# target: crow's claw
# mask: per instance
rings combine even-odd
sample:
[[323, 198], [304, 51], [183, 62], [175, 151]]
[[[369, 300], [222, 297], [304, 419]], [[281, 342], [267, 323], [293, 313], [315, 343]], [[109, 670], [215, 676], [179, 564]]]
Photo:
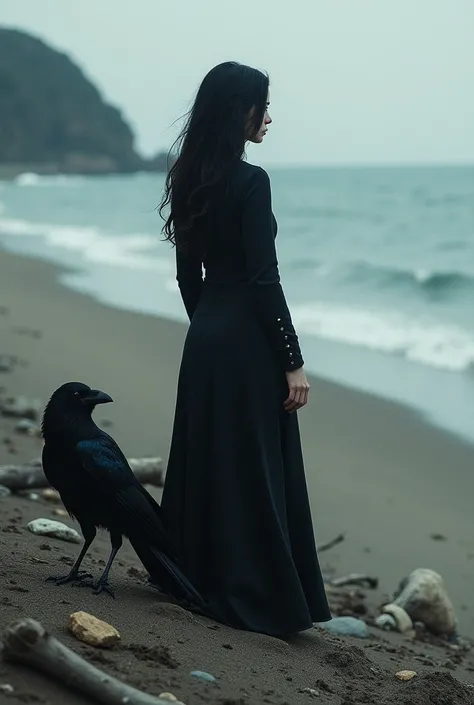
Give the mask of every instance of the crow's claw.
[[57, 586], [62, 585], [69, 583], [74, 585], [79, 584], [83, 584], [82, 581], [92, 577], [92, 575], [83, 571], [71, 571], [70, 573], [64, 576], [50, 576], [45, 579], [45, 582], [54, 582]]
[[109, 594], [111, 597], [115, 599], [115, 594], [113, 590], [110, 586], [108, 582], [109, 581], [103, 581], [99, 579], [99, 581], [94, 585], [93, 594], [100, 594], [101, 592], [105, 592]]

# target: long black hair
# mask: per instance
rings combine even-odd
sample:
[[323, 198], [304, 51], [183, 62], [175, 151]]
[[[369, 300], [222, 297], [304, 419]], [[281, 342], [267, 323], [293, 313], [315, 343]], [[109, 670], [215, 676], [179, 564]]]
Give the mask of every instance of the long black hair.
[[160, 216], [165, 207], [170, 205], [170, 211], [163, 228], [165, 239], [180, 248], [192, 246], [202, 250], [204, 237], [199, 227], [203, 219], [211, 210], [221, 186], [225, 186], [233, 166], [243, 157], [246, 141], [257, 134], [263, 121], [266, 108], [269, 83], [268, 75], [260, 70], [235, 62], [224, 62], [214, 67], [204, 78], [198, 90], [192, 107], [182, 130], [171, 150], [178, 148], [176, 159], [167, 174], [164, 193], [159, 209]]

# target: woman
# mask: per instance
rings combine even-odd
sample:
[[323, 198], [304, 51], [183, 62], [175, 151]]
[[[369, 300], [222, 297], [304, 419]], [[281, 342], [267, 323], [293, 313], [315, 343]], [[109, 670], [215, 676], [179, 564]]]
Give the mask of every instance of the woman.
[[176, 246], [177, 280], [190, 322], [181, 362], [173, 433], [162, 503], [163, 513], [188, 576], [203, 596], [216, 619], [235, 627], [278, 636], [299, 631], [331, 618], [317, 556], [307, 492], [296, 411], [307, 403], [309, 386], [303, 367], [303, 358], [280, 283], [275, 246], [277, 227], [272, 211], [269, 177], [263, 169], [243, 161], [245, 142], [262, 143], [271, 121], [268, 112], [268, 76], [257, 70], [231, 61], [212, 68], [201, 84], [181, 137], [178, 157], [168, 174], [161, 210], [170, 203], [170, 211], [164, 227], [165, 237]]

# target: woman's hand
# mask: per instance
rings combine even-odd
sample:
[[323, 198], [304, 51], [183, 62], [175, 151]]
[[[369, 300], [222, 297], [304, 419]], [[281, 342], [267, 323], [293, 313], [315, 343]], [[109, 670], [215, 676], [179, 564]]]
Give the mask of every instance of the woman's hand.
[[284, 404], [286, 412], [292, 413], [307, 404], [310, 386], [306, 377], [304, 369], [302, 367], [294, 371], [287, 371], [286, 375], [289, 391], [289, 395]]

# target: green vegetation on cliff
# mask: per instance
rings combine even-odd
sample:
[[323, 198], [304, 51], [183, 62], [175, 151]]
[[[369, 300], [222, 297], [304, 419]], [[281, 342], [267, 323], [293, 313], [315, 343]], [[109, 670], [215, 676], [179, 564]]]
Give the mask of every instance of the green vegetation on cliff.
[[0, 27], [0, 167], [28, 166], [31, 170], [94, 173], [131, 172], [144, 169], [159, 170], [166, 169], [166, 159], [161, 155], [148, 162], [135, 152], [133, 132], [118, 109], [106, 103], [95, 86], [86, 78], [81, 70], [68, 56], [49, 47], [44, 42], [21, 31]]

